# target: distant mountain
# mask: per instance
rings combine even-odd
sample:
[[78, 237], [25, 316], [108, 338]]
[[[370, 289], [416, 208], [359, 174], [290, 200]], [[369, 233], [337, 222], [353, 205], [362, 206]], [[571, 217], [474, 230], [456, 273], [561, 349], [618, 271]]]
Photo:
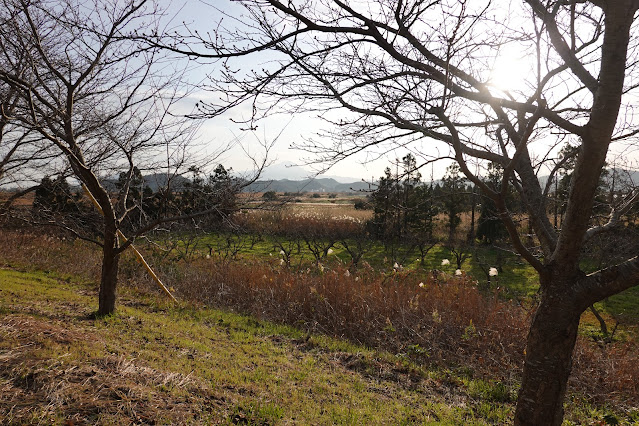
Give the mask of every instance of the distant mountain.
[[[156, 192], [160, 188], [167, 186], [167, 175], [162, 173], [147, 175], [144, 178], [145, 185], [149, 186], [152, 191]], [[171, 176], [171, 187], [177, 190], [182, 189], [186, 184], [191, 182], [191, 180], [180, 175]]]
[[293, 180], [286, 179], [274, 180], [259, 180], [247, 187], [244, 191], [251, 192], [264, 192], [268, 191], [283, 192], [338, 192], [342, 193], [347, 192], [357, 192], [369, 189], [369, 185], [364, 182], [359, 182], [341, 183], [332, 178], [317, 178], [315, 179]]
[[266, 181], [275, 180], [297, 180], [297, 181], [309, 179], [313, 176], [313, 172], [309, 171], [302, 167], [290, 162], [280, 162], [268, 166], [262, 171], [261, 179]]
[[[613, 173], [614, 170], [615, 184], [615, 188], [618, 189], [626, 187], [629, 185], [632, 186], [639, 185], [639, 171], [635, 171], [622, 169], [618, 168], [611, 168], [607, 169], [606, 168], [607, 174], [603, 177], [605, 184], [612, 185]], [[550, 176], [545, 175], [538, 178], [543, 190]], [[551, 188], [551, 192], [555, 189]]]
[[350, 183], [358, 180], [354, 177], [350, 177], [327, 175], [321, 175], [317, 176], [315, 172], [306, 168], [290, 162], [280, 162], [267, 166], [260, 177], [262, 181], [280, 180], [303, 181], [313, 179], [333, 179], [340, 183]]
[[[316, 178], [312, 179], [307, 178], [298, 180], [286, 179], [262, 179], [255, 182], [244, 189], [245, 192], [264, 192], [268, 191], [283, 192], [333, 192], [338, 193], [357, 192], [369, 189], [369, 185], [364, 182], [354, 182], [342, 183], [332, 178]], [[149, 187], [154, 193], [160, 188], [165, 187], [167, 183], [167, 175], [164, 173], [157, 173], [144, 176], [144, 185]], [[180, 191], [186, 184], [191, 182], [191, 180], [181, 175], [171, 176], [171, 189]], [[117, 178], [103, 180], [103, 183], [109, 191], [117, 191]]]

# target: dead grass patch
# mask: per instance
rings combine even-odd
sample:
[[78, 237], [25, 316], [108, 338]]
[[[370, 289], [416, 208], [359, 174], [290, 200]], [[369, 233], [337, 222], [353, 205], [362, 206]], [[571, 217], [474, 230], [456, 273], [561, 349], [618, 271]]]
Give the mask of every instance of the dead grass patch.
[[78, 345], [89, 345], [88, 351], [99, 353], [100, 337], [89, 328], [78, 328], [68, 323], [52, 323], [50, 319], [40, 319], [20, 314], [4, 315], [0, 330], [3, 342], [0, 354], [0, 410], [7, 424], [55, 423], [76, 424], [108, 424], [111, 419], [127, 419], [130, 424], [153, 424], [158, 418], [170, 423], [184, 423], [203, 418], [221, 409], [216, 396], [204, 382], [195, 377], [174, 372], [159, 371], [122, 355], [93, 358], [77, 353]]

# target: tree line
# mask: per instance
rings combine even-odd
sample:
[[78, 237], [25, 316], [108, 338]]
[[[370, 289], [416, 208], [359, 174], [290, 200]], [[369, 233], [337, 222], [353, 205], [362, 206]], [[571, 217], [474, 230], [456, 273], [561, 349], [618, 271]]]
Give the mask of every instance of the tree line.
[[[405, 242], [434, 241], [433, 229], [436, 218], [441, 217], [439, 227], [445, 229], [447, 235], [442, 242], [457, 244], [509, 244], [508, 231], [499, 217], [499, 212], [493, 200], [476, 185], [470, 182], [462, 175], [458, 166], [454, 164], [448, 167], [442, 180], [427, 182], [423, 181], [414, 156], [409, 154], [396, 162], [394, 171], [389, 167], [377, 183], [377, 187], [362, 201], [356, 202], [356, 208], [373, 210], [373, 217], [368, 224], [367, 229], [375, 238], [386, 242], [401, 241]], [[600, 178], [597, 190], [595, 211], [602, 215], [617, 201], [632, 196], [635, 189], [631, 173], [621, 169], [605, 169]], [[568, 187], [574, 166], [574, 161], [565, 161], [553, 181], [547, 183], [549, 187], [547, 215], [552, 218], [554, 227], [560, 229], [566, 211]], [[497, 164], [488, 165], [482, 180], [485, 185], [496, 191], [502, 178], [503, 169]], [[510, 213], [525, 216], [525, 204], [515, 190], [508, 193], [507, 204]], [[622, 218], [631, 231], [637, 226], [637, 206], [625, 212]], [[461, 213], [467, 213], [469, 222], [467, 234], [459, 236], [457, 230], [461, 224]], [[574, 155], [574, 148], [568, 145], [561, 149], [562, 160]], [[629, 232], [625, 241], [617, 241], [617, 255], [622, 246], [630, 246], [633, 232]], [[520, 223], [520, 232], [532, 234], [527, 223]], [[601, 245], [603, 240], [598, 240], [596, 245]]]
[[[112, 194], [118, 194], [124, 187], [128, 186], [126, 195], [128, 214], [120, 224], [120, 228], [128, 233], [166, 217], [175, 218], [169, 223], [177, 229], [191, 229], [195, 227], [210, 231], [220, 227], [239, 208], [238, 197], [244, 186], [244, 180], [233, 175], [231, 170], [220, 164], [208, 176], [196, 168], [191, 169], [192, 178], [183, 178], [175, 185], [158, 186], [154, 191], [138, 169], [134, 168], [133, 178], [127, 186], [127, 175], [121, 173], [117, 180], [103, 183]], [[33, 223], [58, 227], [62, 225], [78, 237], [83, 237], [82, 232], [96, 234], [101, 219], [94, 214], [94, 207], [86, 197], [82, 188], [72, 188], [67, 179], [61, 175], [55, 177], [45, 176], [35, 188], [32, 209]], [[198, 215], [202, 211], [210, 212], [205, 215]], [[79, 224], [85, 224], [81, 232]]]

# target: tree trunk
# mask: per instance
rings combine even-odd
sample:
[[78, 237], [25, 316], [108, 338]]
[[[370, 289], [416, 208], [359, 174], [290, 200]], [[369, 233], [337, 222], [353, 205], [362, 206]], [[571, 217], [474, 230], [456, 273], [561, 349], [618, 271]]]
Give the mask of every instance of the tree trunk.
[[563, 403], [569, 375], [571, 371], [573, 350], [575, 345], [581, 312], [575, 307], [574, 298], [570, 293], [570, 282], [575, 282], [576, 280], [555, 280], [542, 294], [542, 298], [531, 325], [527, 341], [525, 362], [520, 392], [516, 408], [515, 425], [561, 425], [563, 418]]
[[113, 238], [105, 238], [103, 250], [103, 257], [99, 297], [99, 303], [98, 316], [103, 316], [113, 314], [115, 310], [117, 295], [117, 284], [119, 261], [119, 253], [117, 249], [117, 241], [114, 233]]
[[475, 197], [476, 187], [477, 186], [473, 185], [471, 200], [471, 218], [470, 229], [467, 236], [468, 244], [470, 245], [474, 245], [475, 237], [475, 218], [476, 202]]
[[534, 247], [534, 231], [533, 222], [531, 218], [529, 216], [528, 221], [527, 240], [528, 247]]
[[554, 212], [554, 221], [553, 225], [556, 230], [558, 229], [558, 213], [559, 207], [558, 192], [558, 180], [559, 179], [555, 178], [555, 189], [553, 202]]

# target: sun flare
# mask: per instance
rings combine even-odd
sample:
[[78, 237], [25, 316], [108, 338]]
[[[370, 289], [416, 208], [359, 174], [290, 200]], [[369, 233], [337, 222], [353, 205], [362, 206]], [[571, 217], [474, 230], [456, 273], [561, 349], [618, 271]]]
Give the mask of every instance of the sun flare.
[[527, 86], [526, 82], [534, 75], [534, 63], [527, 58], [514, 54], [510, 55], [502, 54], [495, 61], [489, 79], [489, 84], [499, 90], [506, 92], [513, 92], [525, 90]]

